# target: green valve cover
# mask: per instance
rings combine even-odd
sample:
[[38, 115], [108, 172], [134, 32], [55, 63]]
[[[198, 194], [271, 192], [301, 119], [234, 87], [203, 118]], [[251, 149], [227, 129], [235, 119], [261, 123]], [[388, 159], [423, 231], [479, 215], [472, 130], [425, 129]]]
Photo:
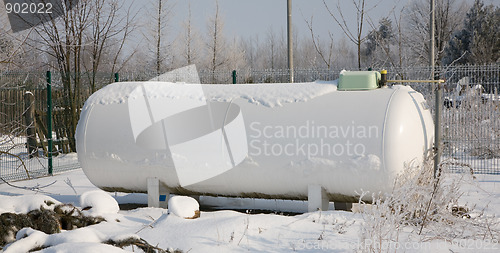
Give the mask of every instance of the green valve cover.
[[338, 90], [369, 90], [378, 88], [378, 84], [381, 77], [380, 73], [376, 71], [343, 71], [340, 75]]

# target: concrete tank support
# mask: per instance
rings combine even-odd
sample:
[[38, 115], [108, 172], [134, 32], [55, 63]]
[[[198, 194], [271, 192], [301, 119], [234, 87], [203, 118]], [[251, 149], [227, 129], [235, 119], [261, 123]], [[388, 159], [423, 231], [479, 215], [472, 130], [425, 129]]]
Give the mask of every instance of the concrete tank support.
[[334, 202], [334, 208], [335, 210], [350, 211], [352, 210], [352, 203], [338, 202]]
[[309, 185], [308, 188], [308, 212], [313, 212], [319, 210], [323, 211], [327, 211], [329, 206], [329, 200], [326, 193], [325, 189], [319, 185]]
[[168, 208], [168, 201], [170, 193], [162, 187], [161, 186], [159, 179], [155, 177], [148, 177], [147, 180], [148, 205], [148, 207], [153, 207]]

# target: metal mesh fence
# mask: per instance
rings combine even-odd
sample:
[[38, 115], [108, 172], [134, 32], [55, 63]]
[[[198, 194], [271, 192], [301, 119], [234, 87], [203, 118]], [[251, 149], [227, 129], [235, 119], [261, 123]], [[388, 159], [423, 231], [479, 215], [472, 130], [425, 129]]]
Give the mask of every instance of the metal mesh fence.
[[[446, 80], [442, 107], [443, 161], [470, 166], [477, 173], [487, 173], [500, 174], [500, 99], [498, 92], [500, 85], [500, 65], [474, 66], [438, 67], [434, 70], [437, 77]], [[0, 74], [0, 177], [6, 180], [26, 179], [28, 174], [33, 177], [47, 174], [47, 161], [44, 153], [40, 151], [38, 157], [30, 158], [26, 150], [25, 125], [22, 118], [24, 111], [22, 94], [27, 90], [35, 90], [45, 86], [44, 72], [5, 72]], [[257, 70], [243, 69], [236, 72], [236, 83], [289, 83], [289, 69], [273, 70]], [[406, 80], [431, 80], [431, 69], [425, 66], [408, 68], [388, 68], [389, 79]], [[341, 70], [315, 69], [294, 69], [294, 82], [308, 82], [318, 80], [333, 80], [338, 78]], [[214, 83], [229, 84], [233, 82], [232, 69], [222, 71], [198, 71], [201, 83], [207, 84]], [[54, 173], [79, 167], [75, 154], [60, 154], [54, 158]], [[402, 85], [409, 85], [423, 94], [434, 113], [435, 85], [424, 83], [408, 84], [403, 82]], [[151, 71], [120, 72], [120, 81], [145, 81], [157, 77], [156, 72]], [[115, 74], [108, 73], [96, 73], [94, 87], [99, 88], [111, 83]], [[89, 96], [88, 89], [92, 74], [85, 73], [81, 75], [85, 93], [80, 94], [83, 101]], [[42, 112], [46, 106], [44, 89], [40, 91], [35, 103]], [[53, 88], [62, 87], [61, 76], [57, 73], [53, 73]], [[56, 107], [63, 104], [64, 97], [59, 97], [55, 103]]]
[[[48, 163], [47, 156], [41, 151], [39, 151], [37, 156], [30, 156], [26, 147], [26, 136], [20, 136], [2, 135], [0, 139], [0, 179], [6, 181], [19, 180], [44, 176], [48, 174]], [[53, 173], [79, 168], [80, 167], [77, 160], [76, 153], [70, 153], [68, 154], [59, 154], [53, 157]]]
[[[500, 65], [474, 66], [438, 67], [435, 70], [436, 76], [445, 81], [442, 103], [442, 119], [443, 161], [464, 166], [452, 166], [452, 170], [458, 171], [468, 167], [477, 173], [500, 174], [500, 97], [498, 93], [500, 86]], [[411, 69], [392, 69], [390, 79], [431, 79], [431, 71], [430, 67], [415, 67]], [[413, 88], [423, 94], [434, 113], [435, 107], [435, 85], [425, 84], [410, 84]]]
[[[0, 73], [0, 117], [0, 178], [7, 181], [38, 177], [48, 175], [48, 166], [47, 151], [39, 145], [46, 145], [47, 141], [46, 137], [47, 131], [42, 127], [35, 133], [30, 136], [38, 139], [36, 151], [32, 153], [28, 152], [27, 143], [27, 129], [36, 124], [42, 126], [46, 126], [47, 96], [46, 90], [39, 87], [46, 87], [45, 76], [45, 72], [32, 72], [28, 73], [18, 72]], [[58, 172], [78, 168], [80, 167], [77, 160], [76, 154], [67, 154], [61, 149], [62, 145], [55, 145], [52, 151], [53, 157], [53, 172]], [[53, 115], [53, 121], [61, 120], [56, 117], [64, 117], [60, 112], [60, 108], [64, 106], [64, 97], [60, 89], [56, 88], [53, 92], [53, 103], [55, 107]], [[25, 114], [29, 105], [25, 104], [25, 92], [33, 93], [34, 101], [33, 106], [36, 112], [32, 123], [26, 123]], [[58, 144], [65, 143], [65, 138], [60, 136], [56, 130], [52, 134], [54, 142]], [[85, 99], [90, 95], [84, 94]]]

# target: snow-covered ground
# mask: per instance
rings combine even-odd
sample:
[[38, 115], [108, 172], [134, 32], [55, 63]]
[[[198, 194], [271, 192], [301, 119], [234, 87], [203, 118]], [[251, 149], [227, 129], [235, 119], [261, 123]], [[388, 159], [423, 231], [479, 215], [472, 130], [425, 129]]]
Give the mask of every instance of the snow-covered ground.
[[[366, 228], [381, 222], [375, 222], [371, 213], [366, 212], [322, 211], [293, 215], [243, 213], [231, 210], [202, 211], [198, 219], [183, 219], [165, 209], [141, 207], [130, 210], [118, 210], [116, 204], [135, 203], [144, 204], [148, 201], [146, 194], [104, 193], [91, 184], [81, 170], [74, 170], [53, 176], [0, 185], [0, 213], [12, 212], [23, 213], [42, 207], [50, 209], [47, 203], [68, 203], [80, 208], [92, 206], [90, 210], [82, 211], [87, 215], [98, 215], [104, 217], [106, 221], [98, 224], [50, 235], [30, 228], [21, 229], [17, 234], [16, 241], [4, 248], [2, 252], [23, 252], [36, 247], [44, 248], [40, 252], [120, 252], [127, 251], [142, 252], [135, 246], [129, 246], [122, 249], [101, 242], [112, 240], [118, 241], [127, 238], [142, 238], [152, 245], [165, 249], [178, 249], [184, 252], [316, 252], [363, 252], [367, 251], [396, 252], [500, 252], [498, 240], [499, 219], [495, 216], [500, 212], [500, 175], [476, 175], [476, 180], [456, 174], [450, 175], [451, 179], [460, 177], [463, 194], [458, 204], [472, 208], [489, 220], [488, 228], [494, 239], [489, 238], [481, 239], [458, 235], [453, 241], [444, 236], [417, 236], [418, 226], [412, 225], [397, 226], [399, 232], [396, 238], [379, 241], [383, 236], [385, 226]], [[295, 208], [299, 210], [305, 206], [304, 202], [298, 201], [202, 198], [201, 205], [223, 206], [239, 209], [259, 209], [275, 207], [282, 210]], [[380, 236], [370, 237], [376, 229], [380, 230]]]

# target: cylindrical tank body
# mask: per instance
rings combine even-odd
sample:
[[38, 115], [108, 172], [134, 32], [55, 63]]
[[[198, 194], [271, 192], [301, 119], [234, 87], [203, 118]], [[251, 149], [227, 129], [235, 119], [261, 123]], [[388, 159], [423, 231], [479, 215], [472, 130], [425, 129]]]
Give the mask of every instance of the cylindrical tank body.
[[[406, 86], [395, 86], [370, 90], [338, 91], [336, 81], [292, 84], [207, 85], [152, 82], [111, 84], [92, 95], [84, 106], [77, 129], [77, 153], [83, 170], [92, 183], [103, 189], [113, 191], [146, 192], [148, 177], [156, 177], [170, 193], [292, 199], [307, 199], [308, 185], [323, 186], [331, 201], [356, 201], [361, 192], [377, 193], [391, 191], [396, 176], [412, 163], [417, 166], [432, 146], [433, 126], [430, 110], [421, 94]], [[371, 194], [366, 194], [365, 200], [370, 200]]]

